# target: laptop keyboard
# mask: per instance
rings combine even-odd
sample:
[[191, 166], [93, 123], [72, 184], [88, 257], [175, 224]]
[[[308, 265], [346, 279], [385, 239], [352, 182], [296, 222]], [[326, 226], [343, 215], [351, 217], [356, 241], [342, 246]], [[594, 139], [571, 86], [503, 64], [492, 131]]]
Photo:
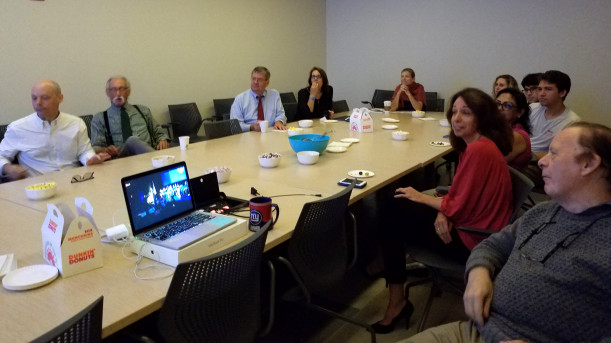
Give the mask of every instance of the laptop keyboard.
[[167, 224], [144, 234], [145, 237], [162, 241], [166, 240], [174, 236], [202, 223], [215, 218], [215, 216], [201, 212], [195, 212], [195, 213], [175, 221]]

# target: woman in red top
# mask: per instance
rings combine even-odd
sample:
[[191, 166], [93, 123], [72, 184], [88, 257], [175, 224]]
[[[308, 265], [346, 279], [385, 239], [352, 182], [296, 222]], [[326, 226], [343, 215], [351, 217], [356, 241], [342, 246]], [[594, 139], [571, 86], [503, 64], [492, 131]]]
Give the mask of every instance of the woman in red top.
[[419, 192], [410, 187], [396, 189], [394, 198], [400, 199], [389, 201], [383, 209], [382, 221], [390, 220], [382, 226], [381, 241], [385, 266], [385, 276], [389, 286], [389, 303], [383, 319], [371, 326], [379, 333], [391, 332], [399, 318], [406, 316], [408, 322], [414, 307], [407, 298], [403, 286], [406, 279], [404, 242], [419, 244], [459, 261], [466, 261], [472, 248], [482, 240], [480, 236], [454, 230], [458, 226], [497, 230], [507, 225], [513, 210], [511, 181], [504, 155], [511, 151], [512, 143], [511, 128], [499, 113], [496, 102], [490, 96], [478, 89], [467, 88], [454, 95], [451, 100], [452, 107], [445, 114], [451, 125], [450, 142], [459, 155], [459, 164], [448, 194], [441, 198]]
[[416, 110], [420, 111], [425, 109], [426, 105], [426, 99], [424, 87], [415, 81], [415, 72], [410, 68], [404, 68], [401, 73], [401, 84], [398, 85], [395, 90], [391, 102], [391, 111], [403, 110], [410, 111]]
[[511, 125], [513, 132], [513, 144], [511, 152], [505, 156], [507, 163], [512, 167], [521, 172], [527, 167], [532, 155], [530, 137], [531, 131], [529, 115], [530, 109], [526, 97], [521, 91], [511, 88], [506, 88], [498, 92], [496, 99], [499, 110], [507, 122]]

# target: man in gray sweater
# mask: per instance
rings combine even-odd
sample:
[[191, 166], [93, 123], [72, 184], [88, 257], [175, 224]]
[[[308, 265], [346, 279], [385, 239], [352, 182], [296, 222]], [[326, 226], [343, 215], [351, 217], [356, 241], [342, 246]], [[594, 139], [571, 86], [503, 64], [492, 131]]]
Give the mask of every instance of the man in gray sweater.
[[407, 340], [411, 342], [439, 342], [443, 341], [488, 342], [520, 341], [531, 342], [611, 342], [611, 149], [611, 129], [602, 125], [579, 122], [561, 131], [552, 141], [548, 154], [539, 161], [545, 183], [545, 191], [553, 200], [534, 207], [512, 225], [491, 236], [474, 248], [466, 265], [467, 284], [464, 296], [465, 311], [471, 321], [453, 323], [430, 329]]

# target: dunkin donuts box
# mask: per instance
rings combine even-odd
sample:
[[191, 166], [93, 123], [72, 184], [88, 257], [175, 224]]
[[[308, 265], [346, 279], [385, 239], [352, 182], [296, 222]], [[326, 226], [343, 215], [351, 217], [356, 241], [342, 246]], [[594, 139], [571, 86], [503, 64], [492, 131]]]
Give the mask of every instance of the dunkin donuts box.
[[75, 198], [76, 213], [67, 205], [63, 203], [53, 204], [47, 204], [48, 211], [41, 228], [42, 236], [43, 257], [46, 262], [57, 267], [64, 278], [103, 266], [102, 249], [100, 235], [93, 219], [93, 208], [85, 198]]
[[357, 132], [373, 132], [373, 120], [371, 117], [367, 108], [355, 108], [352, 113], [350, 117], [350, 130]]

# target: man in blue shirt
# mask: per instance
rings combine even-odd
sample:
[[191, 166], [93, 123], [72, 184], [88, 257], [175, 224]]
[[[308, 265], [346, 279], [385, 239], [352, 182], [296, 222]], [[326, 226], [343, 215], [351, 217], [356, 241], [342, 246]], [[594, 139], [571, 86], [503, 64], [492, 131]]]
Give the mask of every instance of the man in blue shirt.
[[266, 90], [269, 83], [270, 73], [266, 67], [260, 66], [254, 68], [251, 74], [251, 89], [237, 95], [231, 108], [230, 114], [230, 118], [238, 120], [243, 132], [250, 131], [261, 131], [260, 122], [264, 120], [271, 124], [276, 129], [285, 130], [287, 119], [280, 99], [279, 92], [272, 89]]
[[131, 89], [129, 81], [123, 75], [109, 78], [106, 84], [106, 93], [112, 104], [107, 110], [94, 115], [91, 125], [91, 144], [96, 152], [105, 152], [114, 157], [121, 157], [139, 154], [169, 148], [168, 135], [152, 116], [149, 108], [142, 105], [132, 105], [127, 102]]

